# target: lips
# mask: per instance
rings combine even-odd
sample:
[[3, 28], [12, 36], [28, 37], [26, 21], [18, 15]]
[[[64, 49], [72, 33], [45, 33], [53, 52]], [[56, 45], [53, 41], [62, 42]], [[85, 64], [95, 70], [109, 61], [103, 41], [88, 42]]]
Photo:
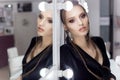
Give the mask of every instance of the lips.
[[78, 30], [81, 31], [83, 31], [81, 32], [86, 31], [87, 28], [86, 27], [82, 27]]
[[42, 32], [43, 31], [45, 30], [40, 27], [38, 27], [38, 31]]

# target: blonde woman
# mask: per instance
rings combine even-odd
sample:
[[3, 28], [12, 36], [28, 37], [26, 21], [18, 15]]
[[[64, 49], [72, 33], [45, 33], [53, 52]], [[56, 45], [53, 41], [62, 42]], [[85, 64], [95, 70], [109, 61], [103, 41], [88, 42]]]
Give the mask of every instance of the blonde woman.
[[39, 80], [41, 78], [40, 71], [43, 68], [50, 68], [52, 65], [52, 11], [50, 10], [46, 10], [48, 11], [41, 11], [38, 17], [37, 24], [37, 30], [38, 36], [33, 38], [31, 41], [30, 45], [23, 59], [23, 71], [22, 75], [17, 79], [20, 80]]
[[[64, 25], [64, 29], [65, 29], [67, 35], [66, 40], [67, 43], [62, 46], [61, 49], [61, 69], [64, 70], [68, 68], [72, 69], [73, 71], [73, 77], [69, 80], [115, 80], [115, 76], [111, 73], [110, 69], [110, 65], [109, 60], [106, 53], [105, 46], [103, 40], [99, 37], [90, 37], [89, 35], [90, 29], [89, 22], [89, 18], [87, 13], [87, 9], [85, 6], [81, 5], [82, 3], [78, 0], [71, 0], [73, 4], [73, 7], [71, 11], [67, 11], [63, 10], [61, 12], [61, 18]], [[61, 78], [61, 80], [66, 80], [65, 78]], [[71, 34], [70, 36], [68, 35]]]

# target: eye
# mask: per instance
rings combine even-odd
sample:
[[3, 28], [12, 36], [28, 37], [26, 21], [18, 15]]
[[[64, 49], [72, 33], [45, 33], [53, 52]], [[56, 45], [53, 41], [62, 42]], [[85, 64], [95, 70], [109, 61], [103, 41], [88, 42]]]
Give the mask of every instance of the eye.
[[72, 19], [68, 21], [70, 22], [68, 23], [73, 23], [74, 21], [74, 19]]
[[49, 18], [48, 23], [52, 23], [52, 19], [50, 19]]
[[87, 15], [84, 13], [83, 12], [80, 16], [81, 18], [85, 18]]
[[39, 16], [39, 19], [42, 19], [43, 17], [41, 13]]

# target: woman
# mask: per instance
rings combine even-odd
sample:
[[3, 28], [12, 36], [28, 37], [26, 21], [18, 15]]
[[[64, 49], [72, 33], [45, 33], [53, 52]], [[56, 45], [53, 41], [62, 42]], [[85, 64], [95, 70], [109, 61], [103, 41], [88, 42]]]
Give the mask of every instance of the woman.
[[[64, 70], [68, 68], [72, 69], [73, 71], [73, 77], [69, 80], [115, 80], [115, 79], [114, 75], [110, 72], [110, 65], [109, 60], [106, 54], [105, 46], [103, 40], [99, 37], [90, 37], [89, 34], [90, 29], [89, 25], [89, 21], [86, 8], [83, 7], [85, 6], [80, 5], [80, 2], [73, 0], [72, 3], [73, 3], [73, 7], [71, 11], [67, 11], [63, 10], [61, 12], [61, 18], [64, 25], [64, 28], [67, 34], [67, 38], [66, 39], [67, 43], [62, 46], [61, 49], [61, 69]], [[61, 80], [66, 80], [66, 79], [62, 77]], [[71, 34], [71, 36], [68, 35]]]
[[23, 71], [21, 79], [24, 80], [39, 80], [41, 78], [40, 73], [39, 75], [41, 69], [44, 68], [50, 68], [50, 67], [52, 64], [52, 45], [51, 47], [52, 43], [52, 11], [50, 11], [48, 10], [43, 12], [41, 11], [38, 18], [37, 30], [38, 36], [33, 38], [29, 47], [23, 59]]

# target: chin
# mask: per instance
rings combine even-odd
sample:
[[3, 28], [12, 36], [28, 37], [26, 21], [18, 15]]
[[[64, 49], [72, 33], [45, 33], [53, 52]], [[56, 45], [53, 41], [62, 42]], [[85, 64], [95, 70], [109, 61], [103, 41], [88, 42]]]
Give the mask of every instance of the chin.
[[37, 32], [38, 36], [42, 36], [44, 34], [41, 32]]
[[37, 33], [38, 36], [44, 36], [40, 33]]
[[84, 32], [83, 33], [82, 31], [81, 36], [86, 36], [88, 33], [88, 31]]

